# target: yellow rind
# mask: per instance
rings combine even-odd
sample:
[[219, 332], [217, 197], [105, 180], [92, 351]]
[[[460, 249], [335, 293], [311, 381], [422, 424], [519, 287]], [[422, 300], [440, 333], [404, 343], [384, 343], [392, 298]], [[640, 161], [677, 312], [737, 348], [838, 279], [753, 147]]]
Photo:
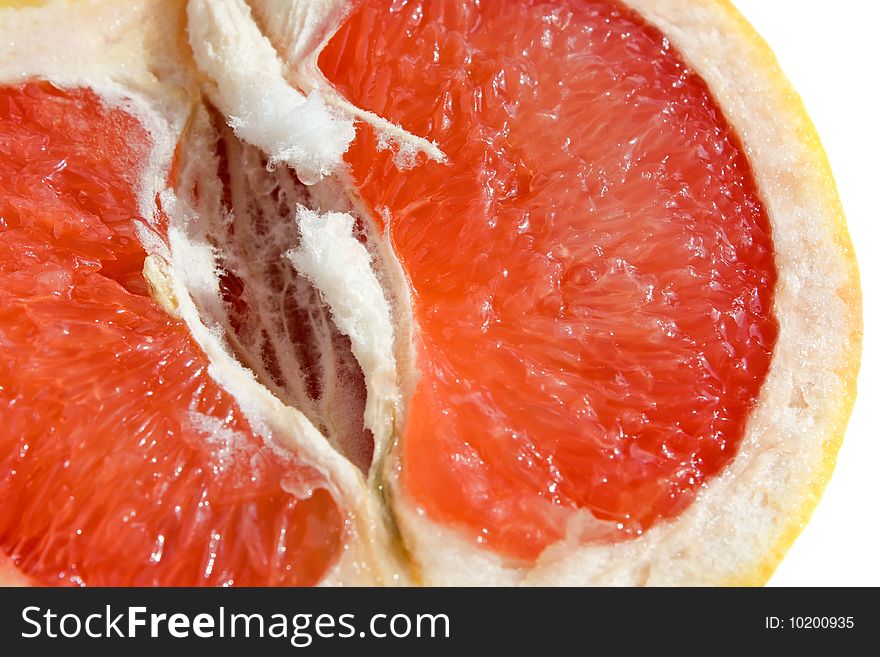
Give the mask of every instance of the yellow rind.
[[851, 347], [847, 360], [840, 364], [839, 373], [843, 382], [843, 393], [835, 403], [836, 412], [823, 439], [824, 456], [822, 469], [816, 473], [801, 496], [801, 506], [797, 513], [792, 514], [787, 528], [759, 566], [753, 571], [722, 583], [729, 586], [762, 586], [768, 581], [789, 549], [809, 521], [832, 475], [857, 393], [857, 378], [860, 365], [863, 333], [862, 298], [857, 260], [828, 156], [802, 99], [783, 72], [772, 49], [730, 0], [710, 0], [724, 16], [724, 20], [730, 27], [730, 33], [738, 36], [748, 48], [743, 54], [751, 57], [754, 66], [762, 69], [778, 91], [777, 108], [783, 110], [795, 128], [799, 139], [810, 155], [810, 161], [806, 163], [818, 173], [824, 185], [814, 193], [820, 194], [835, 242], [848, 267], [846, 285], [837, 291], [852, 314], [853, 330], [849, 340]]

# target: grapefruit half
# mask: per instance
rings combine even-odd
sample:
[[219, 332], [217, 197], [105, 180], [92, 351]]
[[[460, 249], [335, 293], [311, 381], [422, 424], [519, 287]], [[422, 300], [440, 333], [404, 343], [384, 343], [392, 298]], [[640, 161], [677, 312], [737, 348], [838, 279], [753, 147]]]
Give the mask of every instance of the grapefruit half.
[[0, 65], [0, 472], [2, 571], [8, 582], [81, 585], [512, 584], [758, 584], [766, 580], [811, 513], [831, 471], [853, 400], [861, 337], [861, 305], [855, 261], [830, 171], [815, 131], [768, 49], [731, 5], [720, 0], [561, 0], [502, 3], [368, 0], [361, 2], [154, 0], [136, 3], [85, 0], [0, 10], [0, 35], [12, 48]]

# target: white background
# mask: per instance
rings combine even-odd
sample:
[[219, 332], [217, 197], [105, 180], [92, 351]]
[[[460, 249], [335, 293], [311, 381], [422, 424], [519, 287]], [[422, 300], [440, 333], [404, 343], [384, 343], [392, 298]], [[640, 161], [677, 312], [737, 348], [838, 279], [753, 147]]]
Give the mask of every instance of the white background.
[[880, 585], [880, 423], [876, 419], [880, 409], [880, 255], [874, 251], [878, 248], [880, 209], [880, 99], [878, 92], [880, 56], [880, 2], [871, 0], [733, 0], [775, 52], [784, 70], [801, 95], [827, 150], [838, 185], [859, 262], [864, 300], [864, 350], [856, 404], [834, 475], [812, 519], [771, 580], [773, 585]]

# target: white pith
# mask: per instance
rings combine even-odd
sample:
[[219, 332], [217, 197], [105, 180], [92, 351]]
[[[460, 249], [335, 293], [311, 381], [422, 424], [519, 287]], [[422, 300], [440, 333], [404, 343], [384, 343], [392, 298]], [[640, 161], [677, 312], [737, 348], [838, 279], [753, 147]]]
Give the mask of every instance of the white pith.
[[[846, 394], [847, 376], [837, 369], [858, 330], [839, 291], [852, 284], [850, 267], [835, 245], [828, 220], [836, 200], [814, 193], [827, 187], [810, 165], [811, 155], [788, 118], [770, 110], [786, 101], [740, 37], [725, 32], [726, 10], [714, 2], [696, 8], [694, 0], [625, 0], [661, 30], [706, 81], [742, 138], [773, 227], [779, 281], [774, 305], [780, 331], [769, 373], [736, 458], [678, 519], [654, 527], [639, 539], [614, 544], [565, 541], [549, 547], [533, 565], [514, 564], [433, 521], [410, 500], [399, 479], [395, 440], [417, 372], [412, 349], [412, 321], [406, 279], [385, 236], [378, 235], [348, 184], [340, 159], [354, 136], [354, 121], [366, 121], [395, 145], [401, 166], [413, 166], [417, 152], [442, 161], [438, 147], [350, 104], [329, 87], [317, 67], [317, 54], [347, 12], [347, 0], [189, 0], [186, 9], [176, 0], [82, 0], [72, 4], [58, 0], [39, 8], [0, 12], [0, 38], [15, 42], [11, 57], [0, 58], [0, 83], [43, 77], [60, 85], [93, 87], [109, 104], [122, 104], [142, 121], [155, 142], [154, 158], [145, 168], [140, 211], [151, 218], [157, 191], [170, 222], [167, 242], [144, 230], [148, 278], [165, 310], [182, 318], [211, 362], [210, 375], [237, 399], [252, 426], [271, 443], [292, 451], [320, 471], [348, 518], [345, 554], [322, 583], [409, 583], [409, 568], [392, 544], [389, 516], [401, 531], [416, 582], [428, 584], [710, 584], [729, 581], [760, 566], [809, 496], [826, 457], [821, 437], [833, 435], [839, 418], [828, 412]], [[363, 422], [375, 439], [372, 467], [365, 476], [345, 455], [339, 439], [353, 423], [344, 402], [346, 381], [333, 378], [335, 356], [329, 337], [317, 341], [326, 367], [321, 400], [304, 393], [301, 368], [283, 333], [267, 329], [283, 325], [271, 295], [260, 295], [259, 318], [246, 340], [233, 334], [219, 288], [220, 258], [258, 290], [267, 257], [282, 258], [305, 304], [314, 309], [315, 333], [329, 336], [329, 321], [348, 338], [368, 388]], [[248, 236], [245, 222], [234, 243], [224, 241], [224, 226], [244, 218], [228, 216], [220, 205], [212, 122], [198, 97], [200, 88], [243, 142], [229, 160], [243, 199], [267, 184], [281, 187], [293, 210], [268, 237]], [[165, 186], [174, 148], [183, 137], [186, 154], [179, 191], [198, 179], [201, 201]], [[255, 355], [270, 341], [286, 376], [276, 384]], [[291, 166], [310, 190], [295, 188], [278, 172], [266, 171], [257, 149], [273, 164]], [[355, 219], [366, 219], [366, 246], [355, 236]]]
[[419, 151], [436, 160], [443, 160], [443, 155], [436, 145], [409, 133], [381, 118], [355, 107], [336, 94], [317, 69], [317, 65], [298, 67], [298, 63], [313, 63], [318, 50], [302, 50], [303, 45], [319, 46], [328, 32], [329, 21], [339, 21], [344, 14], [344, 3], [316, 2], [254, 3], [271, 35], [287, 46], [280, 51], [287, 56], [285, 65], [269, 38], [260, 31], [248, 3], [243, 0], [191, 0], [188, 4], [189, 39], [202, 80], [202, 84], [215, 106], [223, 112], [238, 137], [264, 151], [273, 163], [284, 163], [293, 168], [304, 183], [313, 184], [340, 170], [344, 153], [355, 136], [354, 119], [365, 121], [378, 129], [389, 146], [397, 149], [401, 166], [412, 166]]

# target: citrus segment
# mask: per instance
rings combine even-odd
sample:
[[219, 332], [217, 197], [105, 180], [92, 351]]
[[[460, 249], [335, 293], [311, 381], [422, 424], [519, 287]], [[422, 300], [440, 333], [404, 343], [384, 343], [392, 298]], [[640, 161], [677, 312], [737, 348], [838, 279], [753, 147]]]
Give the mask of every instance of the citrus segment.
[[208, 362], [181, 322], [171, 318], [149, 297], [142, 273], [145, 255], [136, 234], [140, 177], [150, 157], [151, 138], [133, 115], [105, 105], [89, 90], [63, 90], [44, 82], [0, 89], [0, 417], [0, 545], [20, 572], [43, 584], [133, 585], [230, 585], [310, 584], [317, 582], [337, 558], [342, 546], [343, 521], [338, 507], [317, 473], [254, 431], [232, 397], [207, 374]]
[[437, 143], [449, 160], [400, 171], [394, 152], [376, 154], [377, 136], [364, 126], [347, 156], [355, 183], [379, 225], [386, 228], [410, 282], [418, 334], [420, 380], [409, 406], [400, 455], [403, 488], [432, 519], [462, 528], [473, 540], [513, 557], [530, 559], [569, 532], [577, 539], [617, 539], [639, 535], [658, 521], [679, 514], [736, 453], [748, 415], [766, 375], [778, 329], [771, 310], [776, 274], [769, 223], [741, 145], [704, 83], [662, 35], [633, 12], [611, 1], [490, 3], [462, 1], [402, 2], [371, 0], [357, 7], [320, 55], [321, 70], [350, 101]]

